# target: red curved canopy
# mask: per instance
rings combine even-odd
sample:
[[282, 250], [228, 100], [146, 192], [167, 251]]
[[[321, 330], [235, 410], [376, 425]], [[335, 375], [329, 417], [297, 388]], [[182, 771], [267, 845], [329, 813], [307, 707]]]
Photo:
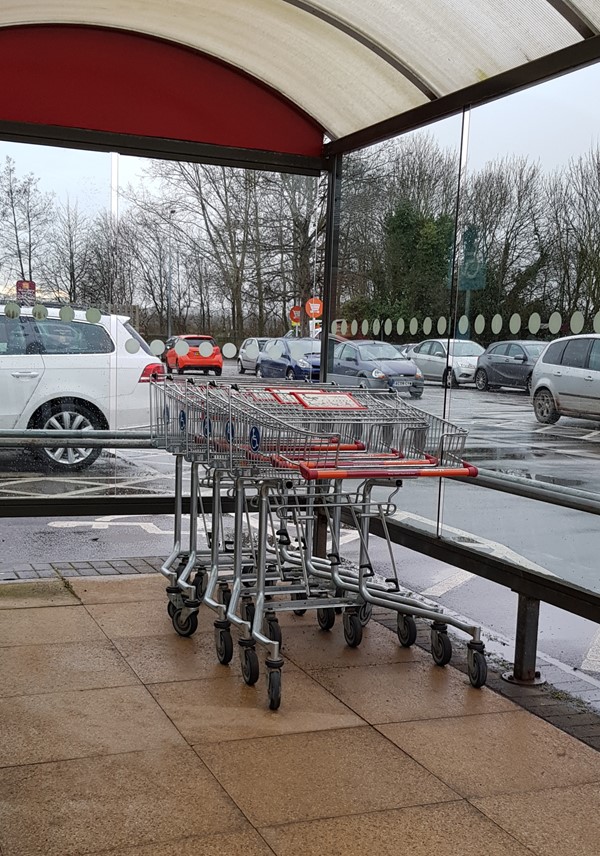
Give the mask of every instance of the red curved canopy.
[[198, 143], [316, 157], [322, 154], [323, 130], [299, 109], [261, 83], [226, 65], [202, 54], [171, 43], [125, 31], [65, 25], [36, 26], [0, 28], [0, 118], [4, 121], [189, 141]]

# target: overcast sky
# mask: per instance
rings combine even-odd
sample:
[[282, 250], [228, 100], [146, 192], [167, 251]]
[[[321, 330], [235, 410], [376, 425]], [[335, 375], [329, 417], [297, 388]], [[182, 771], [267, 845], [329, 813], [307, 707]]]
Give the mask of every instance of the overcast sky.
[[[600, 112], [597, 106], [597, 94], [600, 89], [600, 63], [476, 109], [472, 111], [469, 144], [469, 169], [477, 169], [488, 161], [509, 154], [527, 155], [549, 170], [567, 163], [570, 159], [586, 152], [600, 141]], [[52, 191], [62, 200], [78, 200], [80, 206], [90, 211], [111, 207], [111, 158], [110, 154], [0, 142], [0, 164], [8, 156], [14, 159], [19, 176], [32, 171], [39, 179], [43, 191]], [[453, 117], [428, 128], [443, 146], [459, 146], [460, 117]], [[144, 165], [143, 159], [119, 157], [119, 184], [124, 187], [130, 182], [135, 182]]]

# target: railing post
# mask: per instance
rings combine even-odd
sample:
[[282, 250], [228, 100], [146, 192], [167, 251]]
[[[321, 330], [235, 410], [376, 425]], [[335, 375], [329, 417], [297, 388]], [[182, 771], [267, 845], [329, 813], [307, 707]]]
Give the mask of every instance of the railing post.
[[513, 683], [525, 685], [538, 685], [545, 682], [541, 676], [540, 672], [536, 670], [536, 659], [540, 603], [538, 599], [518, 594], [517, 622], [516, 629], [514, 663], [512, 672], [506, 672], [502, 675], [503, 679]]

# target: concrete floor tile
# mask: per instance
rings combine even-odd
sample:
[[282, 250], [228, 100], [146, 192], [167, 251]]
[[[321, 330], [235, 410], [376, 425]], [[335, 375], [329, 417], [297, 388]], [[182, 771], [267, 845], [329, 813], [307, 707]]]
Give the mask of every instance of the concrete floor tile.
[[[167, 601], [166, 596], [161, 600], [152, 600], [136, 602], [96, 604], [89, 604], [86, 608], [109, 638], [144, 637], [161, 635], [165, 636], [176, 635], [170, 618], [167, 613]], [[215, 613], [202, 607], [199, 612], [199, 631], [212, 631]], [[119, 581], [115, 581], [115, 585], [120, 585]]]
[[356, 648], [348, 647], [344, 639], [341, 616], [336, 616], [336, 623], [332, 631], [323, 631], [319, 629], [315, 618], [311, 626], [304, 626], [297, 628], [285, 628], [284, 647], [284, 654], [301, 668], [305, 670], [311, 670], [388, 663], [417, 662], [425, 662], [427, 656], [418, 648], [405, 649], [400, 646], [394, 633], [373, 621], [365, 628], [362, 643]]
[[13, 696], [139, 684], [139, 679], [112, 644], [106, 639], [94, 641], [47, 645], [28, 645], [0, 649], [0, 698]]
[[539, 856], [562, 856], [566, 853], [572, 853], [578, 856], [597, 856], [600, 849], [600, 817], [597, 810], [600, 800], [600, 782], [592, 784], [519, 794], [499, 796], [473, 800], [473, 804], [488, 817]]
[[363, 856], [370, 854], [381, 856], [475, 856], [530, 856], [530, 851], [518, 844], [464, 801], [379, 812], [259, 829], [277, 856], [323, 856]]
[[[239, 811], [191, 749], [162, 752], [136, 752], [108, 757], [83, 759], [0, 770], [0, 850], [8, 856], [77, 856], [120, 847], [125, 853], [137, 846], [162, 844], [171, 847], [178, 837], [196, 838], [197, 854], [204, 852], [198, 845], [198, 837], [246, 830], [248, 825]], [[170, 850], [149, 851], [158, 856], [165, 856]]]
[[104, 639], [104, 634], [82, 605], [77, 606], [45, 607], [25, 609], [12, 609], [0, 610], [0, 647], [60, 643]]
[[138, 847], [128, 847], [124, 849], [112, 850], [105, 856], [227, 856], [238, 853], [248, 856], [273, 856], [273, 851], [247, 821], [244, 828], [241, 832], [229, 834], [221, 833], [215, 836], [188, 838], [176, 841], [169, 844], [160, 844]]
[[70, 605], [77, 605], [77, 600], [58, 578], [34, 582], [18, 582], [13, 584], [7, 583], [0, 586], [0, 610], [8, 609]]
[[[113, 643], [131, 667], [144, 683], [157, 683], [203, 679], [208, 678], [222, 678], [232, 673], [240, 675], [237, 637], [233, 632], [234, 656], [229, 667], [221, 665], [216, 657], [214, 632], [197, 632], [191, 637], [180, 637], [171, 629], [170, 635], [147, 637], [114, 638]], [[297, 671], [297, 667], [286, 661], [285, 672]]]
[[600, 754], [526, 711], [517, 711], [416, 722], [381, 725], [377, 728], [412, 757], [463, 796], [476, 797], [546, 788], [560, 782], [566, 786], [600, 780]]
[[456, 799], [456, 794], [402, 752], [397, 750], [370, 727], [362, 727], [246, 740], [235, 743], [208, 744], [194, 748], [255, 827], [420, 804], [436, 803]]
[[396, 722], [485, 713], [489, 712], [519, 710], [516, 705], [485, 688], [477, 690], [470, 685], [468, 677], [451, 668], [441, 669], [431, 662], [431, 665], [408, 663], [315, 671], [310, 674], [333, 694], [370, 723]]
[[185, 745], [182, 737], [143, 687], [123, 687], [14, 697], [0, 700], [0, 767], [37, 763], [105, 754], [114, 754], [146, 749], [176, 748]]
[[135, 577], [124, 577], [114, 578], [97, 577], [93, 579], [79, 579], [71, 581], [71, 586], [77, 597], [85, 604], [114, 603], [134, 603], [152, 600], [160, 600], [166, 607], [167, 597], [166, 592], [167, 580], [161, 575], [152, 574], [142, 575], [135, 574]]
[[[269, 711], [267, 704], [266, 680], [262, 677], [254, 687], [247, 686], [241, 676], [237, 661], [227, 677], [210, 680], [148, 685], [149, 690], [178, 729], [190, 743], [200, 744], [285, 734], [365, 725], [363, 721], [308, 676], [298, 671], [286, 672], [285, 665], [282, 672], [282, 704], [278, 712]], [[232, 754], [238, 750], [231, 748]]]

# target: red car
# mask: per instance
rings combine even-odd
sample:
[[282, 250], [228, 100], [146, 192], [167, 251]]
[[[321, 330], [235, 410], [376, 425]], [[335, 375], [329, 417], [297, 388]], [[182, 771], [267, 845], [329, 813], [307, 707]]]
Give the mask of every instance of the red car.
[[199, 370], [207, 374], [211, 370], [218, 376], [222, 374], [223, 358], [219, 347], [211, 336], [205, 335], [188, 334], [171, 337], [166, 343], [166, 349], [164, 357], [167, 369], [171, 371], [177, 370], [179, 374], [183, 374], [186, 369]]

